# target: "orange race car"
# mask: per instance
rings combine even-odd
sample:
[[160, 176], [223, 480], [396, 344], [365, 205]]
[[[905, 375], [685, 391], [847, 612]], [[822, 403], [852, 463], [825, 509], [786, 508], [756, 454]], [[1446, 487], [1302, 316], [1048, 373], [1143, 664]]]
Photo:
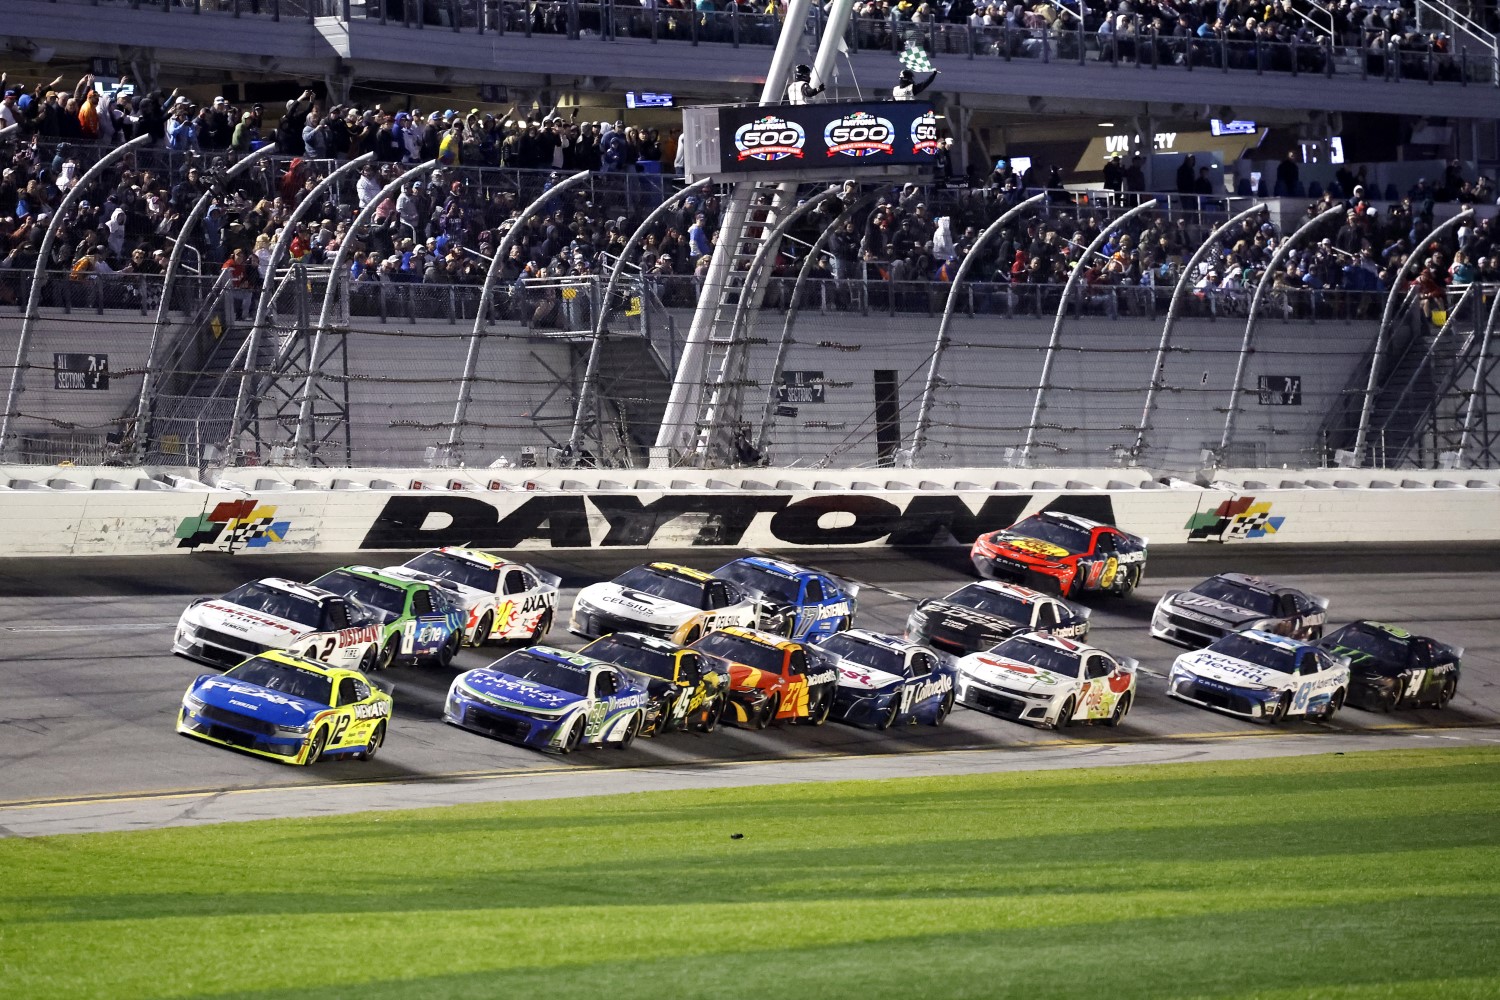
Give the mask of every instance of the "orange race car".
[[1146, 539], [1084, 517], [1045, 510], [1024, 519], [1011, 527], [978, 536], [971, 550], [971, 560], [978, 574], [986, 579], [1007, 581], [1067, 597], [1076, 597], [1088, 590], [1123, 596], [1129, 594], [1139, 582], [1144, 571], [1147, 553]]
[[730, 700], [724, 719], [740, 725], [762, 729], [776, 720], [805, 721], [817, 726], [826, 722], [833, 704], [837, 687], [837, 670], [810, 656], [802, 643], [749, 628], [730, 626], [715, 631], [692, 643], [690, 647], [727, 663], [730, 679]]

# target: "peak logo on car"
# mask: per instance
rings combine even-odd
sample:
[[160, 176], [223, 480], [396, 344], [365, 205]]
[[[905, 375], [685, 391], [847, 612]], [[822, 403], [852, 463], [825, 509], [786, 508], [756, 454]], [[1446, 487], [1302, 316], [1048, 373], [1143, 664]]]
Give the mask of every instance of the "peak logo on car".
[[935, 155], [939, 149], [937, 124], [934, 114], [930, 111], [914, 119], [910, 128], [910, 136], [914, 154]]
[[857, 111], [829, 122], [825, 127], [824, 136], [828, 156], [840, 155], [862, 157], [878, 154], [890, 155], [894, 150], [895, 130], [890, 120], [862, 111]]
[[803, 158], [806, 139], [805, 131], [801, 125], [773, 115], [768, 115], [755, 121], [743, 125], [736, 131], [734, 140], [740, 162], [748, 159], [766, 162], [774, 162], [789, 158]]

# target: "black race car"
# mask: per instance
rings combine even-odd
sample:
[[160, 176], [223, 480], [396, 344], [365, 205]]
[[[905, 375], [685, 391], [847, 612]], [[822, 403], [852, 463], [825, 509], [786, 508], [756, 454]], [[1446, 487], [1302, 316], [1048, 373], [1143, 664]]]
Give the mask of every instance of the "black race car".
[[1418, 636], [1398, 627], [1373, 621], [1357, 621], [1341, 628], [1324, 638], [1318, 645], [1350, 661], [1350, 682], [1347, 698], [1349, 704], [1371, 710], [1390, 711], [1400, 707], [1446, 707], [1456, 693], [1463, 650], [1428, 637]]
[[1227, 634], [1253, 629], [1301, 640], [1312, 641], [1321, 637], [1327, 618], [1327, 600], [1289, 586], [1238, 573], [1225, 573], [1206, 579], [1187, 591], [1169, 591], [1157, 602], [1150, 628], [1152, 636], [1190, 648], [1202, 648]]
[[668, 731], [693, 729], [711, 733], [725, 709], [729, 695], [729, 678], [727, 665], [716, 659], [663, 639], [631, 632], [615, 632], [584, 646], [582, 654], [646, 675], [650, 700], [643, 735], [654, 736]]
[[1089, 629], [1089, 611], [1052, 596], [1021, 586], [993, 581], [970, 583], [940, 599], [921, 601], [908, 617], [905, 636], [908, 641], [929, 646], [951, 654], [964, 655], [985, 650], [1019, 632], [1044, 631], [1065, 638], [1084, 639]]

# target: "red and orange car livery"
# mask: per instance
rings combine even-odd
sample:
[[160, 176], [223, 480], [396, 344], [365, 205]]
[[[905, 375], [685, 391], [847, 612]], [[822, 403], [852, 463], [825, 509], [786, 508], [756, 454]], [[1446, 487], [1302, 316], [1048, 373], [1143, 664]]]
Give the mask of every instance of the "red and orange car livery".
[[1109, 525], [1071, 514], [1043, 511], [1026, 518], [1008, 528], [979, 536], [971, 549], [971, 560], [978, 574], [987, 579], [1006, 580], [1071, 597], [1090, 590], [1124, 596], [1138, 585], [1146, 564], [1147, 540]]
[[827, 720], [836, 694], [838, 673], [836, 669], [810, 656], [802, 643], [745, 627], [729, 626], [708, 634], [690, 645], [692, 649], [726, 662], [730, 679], [730, 698], [724, 720], [760, 729], [777, 720], [804, 721], [818, 726]]

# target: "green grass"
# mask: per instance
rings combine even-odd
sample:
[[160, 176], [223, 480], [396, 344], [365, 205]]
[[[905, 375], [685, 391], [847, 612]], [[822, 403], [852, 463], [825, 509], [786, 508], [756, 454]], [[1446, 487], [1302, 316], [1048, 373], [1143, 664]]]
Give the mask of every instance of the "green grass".
[[893, 997], [1110, 997], [1500, 997], [1500, 750], [1455, 749], [619, 796], [0, 842], [0, 998], [315, 997]]

